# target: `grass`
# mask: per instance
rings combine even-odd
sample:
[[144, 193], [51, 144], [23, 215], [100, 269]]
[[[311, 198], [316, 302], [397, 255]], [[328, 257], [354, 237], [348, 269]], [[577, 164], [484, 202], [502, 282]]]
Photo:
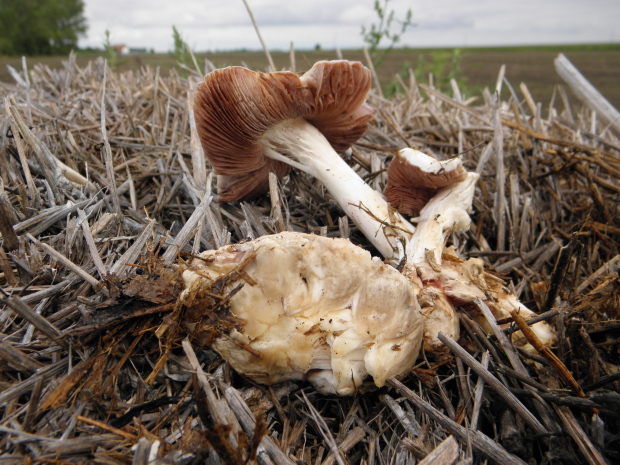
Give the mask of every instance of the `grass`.
[[[564, 53], [586, 77], [616, 108], [620, 108], [620, 84], [617, 78], [620, 74], [620, 44], [586, 45], [466, 48], [461, 50], [459, 81], [467, 97], [478, 95], [484, 87], [494, 88], [500, 66], [506, 64], [506, 77], [519, 94], [519, 85], [522, 81], [527, 85], [535, 100], [546, 107], [553, 98], [555, 87], [564, 83], [554, 70], [553, 60], [560, 53]], [[418, 64], [421, 56], [427, 64], [440, 57], [451, 53], [452, 49], [401, 49], [392, 50], [378, 71], [380, 79], [385, 86], [407, 65], [414, 67]], [[244, 64], [253, 69], [262, 70], [268, 65], [262, 51], [235, 51], [197, 54], [198, 63], [203, 64], [206, 57], [218, 67]], [[160, 66], [162, 73], [177, 66], [174, 55], [165, 53], [122, 56], [115, 68], [119, 71], [136, 69], [142, 66]], [[327, 50], [319, 51], [300, 50], [296, 52], [297, 70], [308, 69], [315, 61], [337, 59], [336, 52]], [[7, 70], [6, 64], [21, 70], [21, 59], [17, 57], [0, 57], [0, 81], [11, 82], [12, 78]], [[30, 67], [39, 62], [55, 67], [61, 67], [64, 57], [29, 57], [28, 62]], [[288, 68], [290, 63], [289, 52], [272, 52], [273, 61], [278, 69]], [[365, 61], [361, 50], [343, 50], [342, 54], [345, 59]], [[96, 57], [96, 53], [79, 52], [77, 63], [82, 65]]]

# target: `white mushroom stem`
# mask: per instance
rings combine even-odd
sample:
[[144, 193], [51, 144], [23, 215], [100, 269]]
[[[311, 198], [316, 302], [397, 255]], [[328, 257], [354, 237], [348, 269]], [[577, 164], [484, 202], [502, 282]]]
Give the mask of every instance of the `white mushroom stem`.
[[416, 229], [388, 204], [383, 195], [370, 187], [360, 177], [334, 150], [320, 131], [303, 118], [284, 121], [269, 129], [261, 138], [265, 155], [273, 159], [278, 160], [307, 173], [319, 180], [349, 217], [376, 248], [387, 259], [401, 260], [405, 254], [405, 245]]
[[430, 201], [420, 213], [419, 220], [415, 233], [408, 243], [406, 251], [407, 262], [411, 264], [432, 260], [434, 264], [440, 265], [445, 241], [450, 233], [468, 231], [471, 222], [468, 212], [471, 208], [476, 183], [479, 177], [477, 173], [469, 173], [466, 179], [453, 185], [441, 189]]

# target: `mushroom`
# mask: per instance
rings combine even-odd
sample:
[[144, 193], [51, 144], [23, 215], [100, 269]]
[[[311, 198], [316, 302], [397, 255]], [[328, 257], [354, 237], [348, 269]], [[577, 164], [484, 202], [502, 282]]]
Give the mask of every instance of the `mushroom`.
[[[407, 263], [414, 265], [428, 263], [431, 267], [441, 265], [444, 244], [450, 234], [467, 231], [470, 227], [471, 221], [468, 213], [471, 209], [475, 188], [479, 175], [471, 172], [465, 172], [463, 176], [458, 177], [451, 183], [445, 185], [441, 189], [429, 188], [434, 194], [428, 202], [421, 210], [417, 220], [417, 225], [415, 233], [408, 243], [406, 249]], [[429, 156], [417, 151], [416, 156]]]
[[404, 250], [400, 237], [409, 238], [415, 228], [393, 209], [389, 206], [382, 194], [369, 187], [338, 154], [349, 148], [367, 129], [373, 110], [365, 103], [371, 82], [370, 73], [360, 62], [341, 61], [320, 61], [301, 77], [292, 72], [261, 73], [238, 67], [219, 69], [208, 74], [198, 86], [194, 102], [194, 111], [198, 133], [205, 153], [218, 176], [219, 202], [227, 202], [252, 198], [267, 190], [269, 171], [283, 177], [291, 166], [310, 174], [321, 182], [349, 217], [384, 257], [402, 258]]
[[[450, 233], [468, 230], [471, 222], [468, 212], [471, 208], [478, 174], [465, 171], [459, 159], [453, 159], [447, 162], [440, 162], [419, 151], [403, 148], [393, 163], [406, 164], [402, 171], [407, 171], [420, 179], [412, 189], [414, 195], [422, 198], [420, 186], [426, 186], [432, 197], [420, 211], [415, 232], [406, 245], [406, 262], [403, 272], [411, 281], [417, 291], [420, 304], [425, 317], [424, 346], [427, 351], [441, 350], [442, 344], [437, 337], [439, 330], [456, 339], [459, 334], [458, 317], [455, 310], [459, 306], [472, 313], [475, 319], [486, 327], [486, 322], [478, 308], [479, 302], [485, 302], [498, 320], [510, 317], [510, 310], [517, 309], [526, 320], [536, 315], [506, 289], [502, 280], [485, 270], [483, 260], [476, 258], [462, 260], [453, 248], [445, 249], [444, 245]], [[546, 345], [555, 344], [555, 333], [547, 322], [538, 322], [531, 328]], [[513, 341], [522, 337], [522, 333], [514, 333]], [[443, 187], [437, 189], [438, 183], [444, 183]]]
[[437, 192], [441, 188], [465, 179], [467, 173], [459, 158], [454, 158], [442, 162], [417, 150], [407, 148], [398, 152], [389, 165], [387, 171], [387, 184], [384, 190], [384, 195], [391, 206], [395, 208], [403, 215], [417, 216], [421, 210]]
[[209, 344], [237, 371], [261, 383], [270, 384], [288, 380], [308, 379], [322, 394], [352, 395], [361, 387], [365, 378], [370, 374], [376, 386], [383, 386], [388, 378], [405, 374], [410, 370], [418, 355], [422, 338], [422, 318], [414, 290], [406, 277], [348, 240], [291, 232], [285, 232], [201, 253], [182, 274], [186, 287], [180, 298], [186, 307], [187, 328], [200, 343]]
[[[409, 278], [418, 292], [419, 300], [425, 317], [424, 346], [426, 351], [431, 352], [444, 349], [437, 336], [440, 331], [455, 339], [459, 339], [460, 325], [456, 310], [458, 302], [453, 295], [448, 293], [444, 276], [447, 263], [450, 263], [444, 253], [444, 245], [450, 234], [468, 230], [471, 222], [468, 211], [471, 207], [475, 185], [479, 176], [475, 173], [465, 173], [465, 177], [439, 189], [431, 188], [435, 194], [420, 212], [417, 228], [406, 248], [406, 262], [402, 273]], [[411, 157], [420, 157], [425, 163], [427, 155], [416, 151]]]

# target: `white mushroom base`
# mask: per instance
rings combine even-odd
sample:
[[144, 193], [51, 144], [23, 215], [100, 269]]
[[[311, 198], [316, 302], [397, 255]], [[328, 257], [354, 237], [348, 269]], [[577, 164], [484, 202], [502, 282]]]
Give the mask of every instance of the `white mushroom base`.
[[[468, 173], [466, 179], [442, 188], [421, 211], [417, 228], [407, 247], [407, 262], [402, 272], [411, 279], [414, 288], [418, 290], [418, 297], [425, 317], [424, 330], [424, 349], [430, 352], [442, 350], [443, 344], [437, 337], [440, 331], [454, 339], [458, 339], [460, 331], [458, 316], [455, 310], [458, 306], [470, 311], [472, 316], [487, 330], [486, 319], [478, 309], [477, 301], [485, 303], [498, 320], [511, 317], [510, 310], [518, 310], [526, 321], [537, 316], [505, 288], [502, 280], [485, 270], [483, 260], [474, 258], [463, 261], [453, 249], [443, 247], [450, 233], [468, 231], [471, 222], [469, 214], [478, 177], [477, 173]], [[545, 345], [553, 345], [556, 341], [555, 330], [546, 322], [538, 322], [531, 328]], [[532, 346], [524, 343], [522, 332], [515, 332], [512, 338], [527, 350], [535, 351]]]
[[[331, 239], [319, 236], [289, 232], [260, 238], [253, 241], [202, 253], [183, 274], [186, 288], [181, 297], [190, 314], [213, 312], [204, 302], [220, 302], [226, 302], [224, 313], [238, 322], [228, 334], [217, 335], [211, 346], [237, 371], [261, 383], [270, 384], [288, 380], [308, 379], [319, 392], [350, 396], [361, 387], [365, 377], [370, 374], [376, 386], [383, 386], [388, 378], [405, 374], [411, 369], [418, 355], [422, 339], [422, 317], [413, 287], [407, 278], [391, 267], [345, 239]], [[198, 324], [191, 326], [196, 334], [200, 333]]]

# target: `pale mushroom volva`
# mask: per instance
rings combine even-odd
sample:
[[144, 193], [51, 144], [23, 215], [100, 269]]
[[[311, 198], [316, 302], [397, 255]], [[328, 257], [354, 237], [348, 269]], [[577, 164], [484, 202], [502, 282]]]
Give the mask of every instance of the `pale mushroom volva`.
[[405, 276], [347, 240], [292, 232], [285, 232], [201, 253], [182, 275], [187, 287], [180, 298], [187, 308], [188, 328], [194, 339], [201, 343], [212, 345], [235, 370], [261, 383], [270, 384], [288, 380], [308, 379], [320, 392], [351, 395], [361, 387], [368, 374], [377, 386], [382, 386], [389, 377], [407, 374], [415, 362], [422, 342], [422, 317], [413, 287]]

